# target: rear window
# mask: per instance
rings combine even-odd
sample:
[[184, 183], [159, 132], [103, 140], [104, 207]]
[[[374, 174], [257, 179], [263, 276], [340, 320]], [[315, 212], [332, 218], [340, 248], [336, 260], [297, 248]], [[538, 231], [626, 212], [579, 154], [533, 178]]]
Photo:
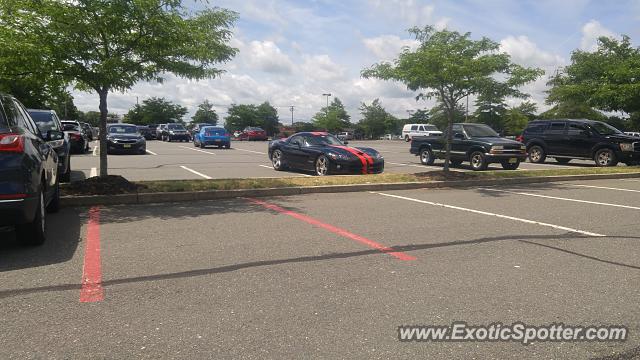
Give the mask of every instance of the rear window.
[[214, 136], [223, 135], [227, 132], [223, 129], [219, 128], [204, 128], [204, 130], [207, 136]]
[[185, 130], [185, 128], [181, 125], [167, 125], [167, 129], [172, 130]]
[[69, 123], [64, 123], [62, 124], [63, 128], [63, 131], [80, 131], [80, 129], [78, 125], [77, 124]]
[[56, 124], [51, 113], [48, 112], [34, 111], [33, 112], [29, 111], [29, 114], [36, 123], [41, 133], [46, 133], [50, 130], [57, 130]]

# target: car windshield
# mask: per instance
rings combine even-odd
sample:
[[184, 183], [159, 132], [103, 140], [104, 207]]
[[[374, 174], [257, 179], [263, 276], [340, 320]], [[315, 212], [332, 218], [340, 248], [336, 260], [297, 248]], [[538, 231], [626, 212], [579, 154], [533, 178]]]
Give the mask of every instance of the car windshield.
[[131, 126], [113, 126], [109, 127], [109, 133], [114, 134], [136, 134], [138, 131], [137, 127]]
[[465, 124], [464, 129], [468, 136], [473, 138], [474, 137], [501, 137], [496, 132], [487, 125], [477, 124], [469, 125], [471, 124]]
[[29, 114], [36, 123], [41, 133], [47, 133], [47, 131], [56, 129], [56, 125], [53, 119], [53, 115], [51, 113], [45, 112], [36, 111], [32, 112], [30, 110]]
[[597, 132], [601, 135], [607, 135], [622, 134], [622, 132], [612, 126], [605, 123], [599, 122], [592, 122], [594, 123], [590, 123], [590, 126]]
[[307, 143], [309, 146], [318, 145], [344, 145], [339, 139], [334, 136], [330, 134], [323, 134], [321, 135], [320, 134], [316, 135], [306, 136], [305, 139]]
[[62, 123], [63, 127], [63, 131], [80, 131], [80, 129], [79, 125], [72, 123]]
[[170, 130], [185, 130], [185, 129], [182, 125], [172, 124], [171, 125], [167, 125], [167, 129]]

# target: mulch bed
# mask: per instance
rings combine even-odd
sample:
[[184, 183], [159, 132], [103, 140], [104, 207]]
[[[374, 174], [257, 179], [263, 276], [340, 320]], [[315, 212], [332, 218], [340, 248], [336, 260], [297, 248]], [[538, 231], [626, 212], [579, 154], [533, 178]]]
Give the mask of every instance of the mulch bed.
[[94, 177], [83, 180], [70, 183], [63, 186], [63, 193], [66, 195], [111, 195], [135, 193], [146, 188], [147, 186], [133, 183], [121, 176], [111, 175], [104, 178], [98, 177]]

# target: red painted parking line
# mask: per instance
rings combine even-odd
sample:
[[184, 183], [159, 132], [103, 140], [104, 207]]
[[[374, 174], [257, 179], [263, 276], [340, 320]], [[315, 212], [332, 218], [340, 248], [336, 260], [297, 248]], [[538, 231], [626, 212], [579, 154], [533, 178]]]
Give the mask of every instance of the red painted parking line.
[[86, 240], [81, 293], [80, 291], [80, 302], [98, 302], [104, 300], [104, 291], [102, 285], [101, 263], [100, 252], [100, 207], [96, 206], [90, 209]]
[[390, 255], [400, 260], [407, 261], [416, 259], [415, 257], [398, 251], [356, 234], [354, 234], [344, 229], [327, 224], [313, 218], [281, 207], [277, 205], [266, 202], [253, 198], [245, 198], [251, 202], [260, 205], [268, 209], [276, 211], [282, 214], [287, 215], [302, 221], [321, 228], [338, 235], [353, 240]]

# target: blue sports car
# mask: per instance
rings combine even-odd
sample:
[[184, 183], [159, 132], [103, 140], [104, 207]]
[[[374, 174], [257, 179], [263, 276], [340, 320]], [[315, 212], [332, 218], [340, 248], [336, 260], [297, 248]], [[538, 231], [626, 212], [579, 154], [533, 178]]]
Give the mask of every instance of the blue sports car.
[[231, 137], [229, 132], [225, 129], [221, 127], [209, 126], [201, 128], [199, 132], [195, 133], [193, 138], [194, 146], [204, 148], [207, 146], [217, 146], [220, 148], [224, 147], [228, 149], [230, 146]]

